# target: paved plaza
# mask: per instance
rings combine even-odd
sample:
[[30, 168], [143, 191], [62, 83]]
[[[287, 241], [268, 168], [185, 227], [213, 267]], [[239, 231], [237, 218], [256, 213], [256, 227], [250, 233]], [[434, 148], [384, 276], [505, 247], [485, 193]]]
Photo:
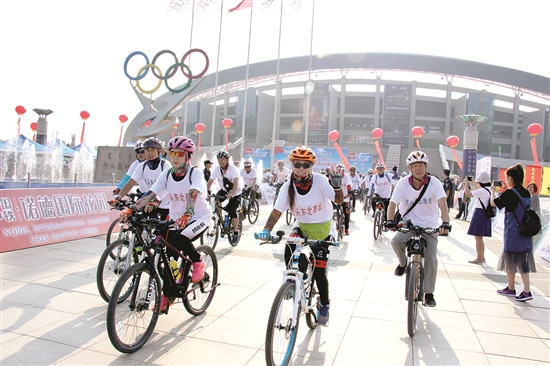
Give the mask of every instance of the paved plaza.
[[[420, 308], [417, 333], [413, 338], [408, 336], [406, 323], [405, 278], [392, 275], [397, 261], [389, 243], [392, 233], [386, 233], [384, 239], [374, 242], [372, 235], [372, 219], [357, 211], [352, 214], [351, 233], [338, 248], [332, 249], [329, 274], [331, 305], [329, 326], [310, 330], [302, 319], [291, 364], [302, 365], [547, 365], [550, 361], [550, 314], [549, 263], [536, 257], [538, 273], [532, 275], [533, 301], [518, 303], [512, 298], [497, 295], [496, 290], [506, 286], [506, 275], [495, 270], [503, 240], [497, 233], [487, 240], [486, 265], [480, 266], [467, 263], [475, 254], [475, 241], [466, 234], [469, 222], [453, 220], [452, 236], [439, 238], [439, 270], [435, 294], [437, 308]], [[261, 230], [271, 207], [264, 205], [256, 226], [246, 223], [242, 240], [236, 248], [230, 247], [226, 239], [220, 239], [216, 251], [219, 263], [219, 286], [212, 303], [204, 315], [195, 317], [187, 313], [181, 303], [173, 304], [168, 315], [160, 317], [153, 335], [143, 348], [132, 354], [120, 354], [109, 342], [105, 323], [107, 305], [98, 294], [96, 286], [96, 265], [105, 245], [105, 236], [101, 236], [1, 254], [1, 365], [264, 365], [265, 332], [270, 306], [281, 282], [283, 245], [261, 245], [253, 239], [253, 232]], [[517, 275], [517, 291], [524, 289]]]

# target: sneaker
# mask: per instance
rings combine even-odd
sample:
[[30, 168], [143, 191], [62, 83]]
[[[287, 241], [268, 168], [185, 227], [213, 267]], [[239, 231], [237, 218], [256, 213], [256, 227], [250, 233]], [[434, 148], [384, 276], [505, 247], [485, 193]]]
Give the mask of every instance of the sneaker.
[[407, 266], [402, 267], [399, 265], [398, 265], [395, 270], [394, 273], [395, 276], [402, 276], [404, 274], [406, 267]]
[[532, 300], [533, 298], [532, 294], [533, 293], [529, 292], [522, 291], [520, 295], [513, 298], [517, 301], [523, 301], [521, 302]]
[[201, 281], [203, 279], [204, 275], [204, 270], [206, 266], [206, 264], [202, 259], [198, 262], [193, 262], [192, 265], [192, 271], [193, 269], [192, 275], [192, 279], [191, 279], [193, 283], [197, 283]]
[[460, 219], [460, 216], [456, 216], [453, 218], [457, 219]]
[[516, 290], [510, 290], [508, 286], [507, 287], [501, 290], [497, 290], [497, 294], [507, 296], [516, 296]]
[[436, 306], [436, 302], [434, 298], [433, 294], [429, 293], [431, 294], [426, 293], [425, 296], [424, 300], [425, 306], [430, 307], [434, 307]]
[[349, 235], [349, 231], [350, 230], [346, 229], [345, 228], [344, 235], [349, 236], [350, 234]]
[[468, 263], [475, 264], [484, 264], [485, 262], [485, 260], [481, 260], [476, 259], [468, 261]]
[[329, 317], [329, 311], [330, 305], [321, 305], [320, 309], [317, 315], [317, 322], [320, 324], [325, 325], [328, 323]]

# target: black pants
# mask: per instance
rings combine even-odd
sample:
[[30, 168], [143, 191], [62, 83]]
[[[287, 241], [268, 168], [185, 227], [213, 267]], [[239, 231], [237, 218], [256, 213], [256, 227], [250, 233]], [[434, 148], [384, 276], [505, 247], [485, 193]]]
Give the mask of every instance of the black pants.
[[[237, 210], [240, 204], [240, 201], [241, 195], [238, 195], [231, 198], [228, 203], [223, 209], [223, 210], [227, 211], [230, 218], [237, 218]], [[219, 190], [217, 194], [219, 196], [223, 196], [224, 198], [227, 194], [227, 192], [223, 190]]]
[[350, 214], [350, 202], [343, 202], [342, 204], [342, 208], [344, 215], [344, 226], [346, 230], [349, 230]]
[[[182, 230], [168, 230], [162, 234], [170, 244], [174, 246], [184, 254], [188, 256], [193, 262], [197, 262], [200, 260], [200, 256], [195, 247], [193, 243], [195, 241], [202, 236], [203, 232], [208, 228], [205, 229], [197, 233], [194, 238], [190, 239], [185, 236], [180, 234]], [[179, 257], [170, 247], [166, 247], [167, 258], [173, 257], [177, 260]], [[194, 222], [191, 222], [187, 225], [190, 225]]]
[[371, 200], [372, 202], [373, 214], [376, 210], [376, 206], [379, 200], [382, 200], [384, 207], [384, 221], [387, 221], [387, 211], [390, 199], [388, 198], [382, 198], [378, 196], [376, 196]]

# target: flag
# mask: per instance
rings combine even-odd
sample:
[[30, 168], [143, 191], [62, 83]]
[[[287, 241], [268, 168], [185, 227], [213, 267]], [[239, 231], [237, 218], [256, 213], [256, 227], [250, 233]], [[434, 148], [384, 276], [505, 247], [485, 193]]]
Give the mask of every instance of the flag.
[[252, 6], [252, 0], [242, 0], [237, 6], [228, 10], [228, 13], [230, 13], [234, 11], [241, 10], [247, 8], [251, 8]]

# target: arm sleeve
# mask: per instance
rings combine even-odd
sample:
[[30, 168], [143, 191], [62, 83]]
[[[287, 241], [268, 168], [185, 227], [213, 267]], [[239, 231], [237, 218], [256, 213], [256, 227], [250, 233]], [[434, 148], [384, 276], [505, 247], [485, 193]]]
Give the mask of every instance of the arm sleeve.
[[128, 175], [125, 175], [121, 181], [117, 186], [118, 189], [122, 189], [123, 186], [128, 182], [131, 177], [131, 176], [127, 174]]

